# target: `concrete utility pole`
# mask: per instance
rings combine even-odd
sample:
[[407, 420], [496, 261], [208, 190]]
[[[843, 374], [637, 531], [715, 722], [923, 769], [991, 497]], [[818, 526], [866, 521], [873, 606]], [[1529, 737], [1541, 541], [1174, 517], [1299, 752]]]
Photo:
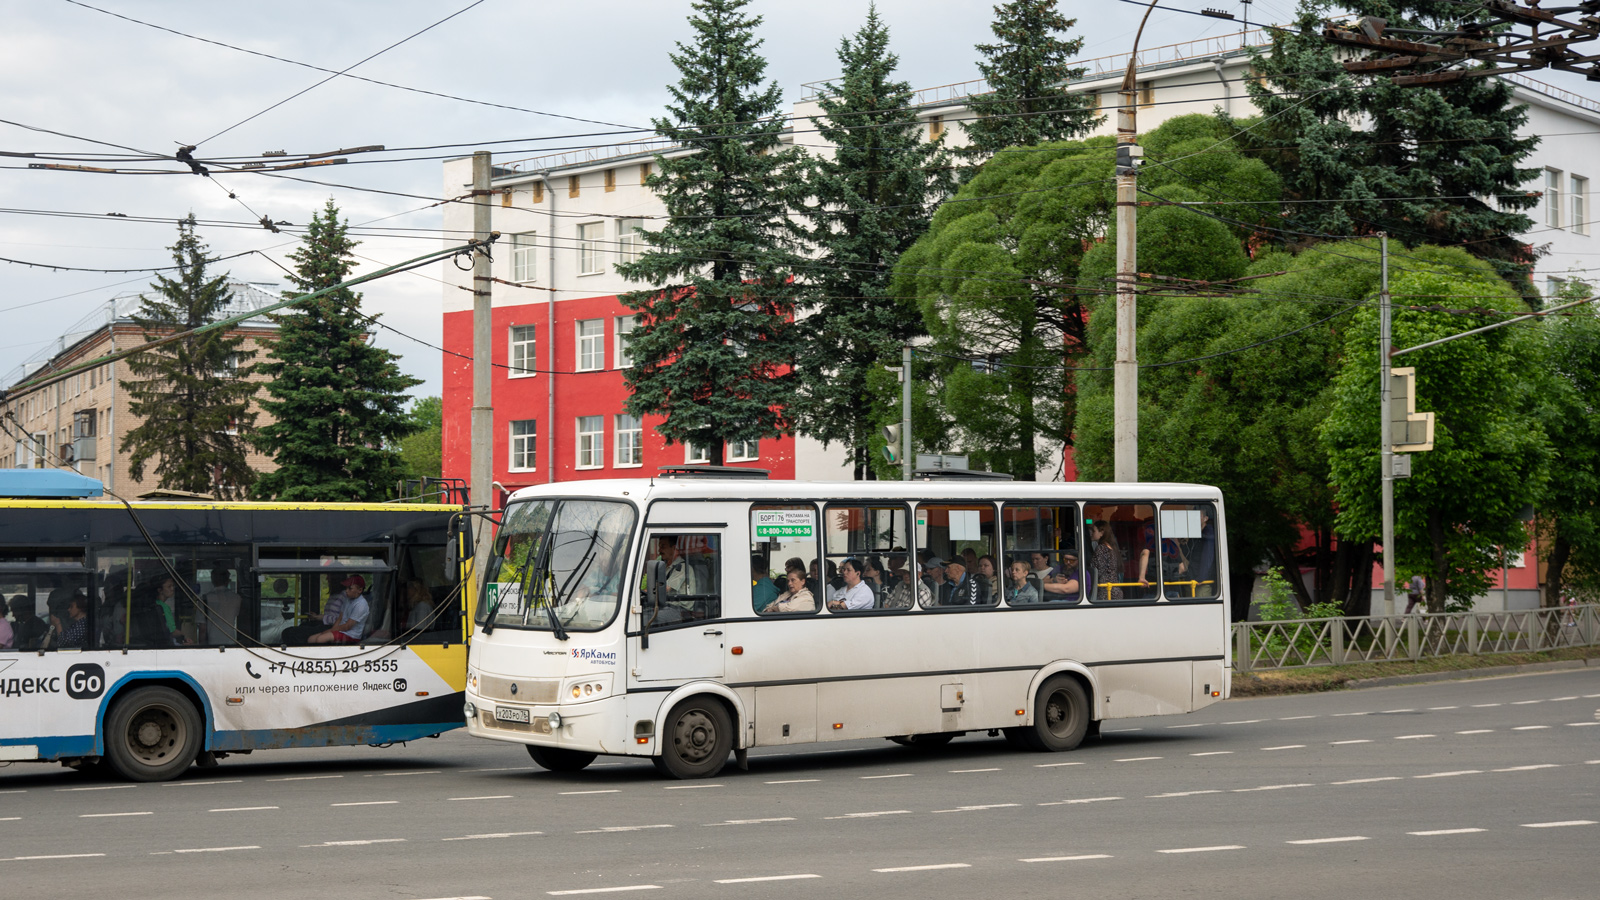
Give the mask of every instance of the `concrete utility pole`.
[[903, 346], [902, 357], [902, 420], [901, 424], [902, 456], [902, 481], [912, 481], [913, 469], [913, 444], [911, 431], [912, 423], [912, 346], [908, 343]]
[[1117, 482], [1138, 482], [1138, 432], [1137, 409], [1138, 373], [1136, 352], [1137, 204], [1137, 165], [1142, 154], [1137, 142], [1137, 49], [1143, 28], [1155, 6], [1153, 0], [1140, 24], [1133, 46], [1120, 93], [1121, 101], [1117, 116], [1116, 175], [1117, 278], [1116, 285], [1116, 356], [1114, 366], [1114, 477]]
[[1380, 322], [1380, 410], [1382, 485], [1382, 535], [1384, 582], [1384, 614], [1391, 617], [1395, 614], [1394, 468], [1391, 411], [1392, 392], [1391, 383], [1391, 300], [1389, 291], [1387, 234], [1380, 234], [1381, 259]]
[[[492, 344], [491, 267], [488, 252], [480, 252], [473, 255], [473, 388], [471, 414], [470, 486], [472, 503], [490, 508], [493, 506], [493, 417], [491, 352]], [[473, 153], [471, 201], [473, 205], [474, 240], [487, 241], [491, 230], [491, 210], [489, 199], [491, 176], [491, 154], [485, 150]], [[480, 577], [487, 560], [489, 541], [480, 539], [475, 546], [473, 574]]]

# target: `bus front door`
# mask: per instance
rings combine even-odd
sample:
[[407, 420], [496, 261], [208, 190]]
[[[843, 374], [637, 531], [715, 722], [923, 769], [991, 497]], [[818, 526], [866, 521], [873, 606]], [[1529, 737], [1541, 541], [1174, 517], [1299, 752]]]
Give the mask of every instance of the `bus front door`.
[[705, 678], [718, 679], [724, 676], [726, 647], [722, 623], [723, 554], [720, 531], [692, 531], [674, 530], [649, 533], [647, 559], [664, 563], [664, 583], [655, 598], [645, 597], [641, 605], [641, 620], [648, 633], [648, 648], [641, 637], [634, 638], [637, 679], [641, 681], [686, 681]]

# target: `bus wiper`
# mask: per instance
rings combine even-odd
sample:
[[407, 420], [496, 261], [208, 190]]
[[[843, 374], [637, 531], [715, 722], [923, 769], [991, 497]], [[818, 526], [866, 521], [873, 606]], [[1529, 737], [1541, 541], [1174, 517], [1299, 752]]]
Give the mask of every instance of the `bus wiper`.
[[524, 595], [532, 598], [527, 588], [537, 584], [545, 593], [545, 611], [553, 634], [558, 640], [565, 641], [569, 639], [554, 610], [555, 601], [553, 579], [548, 571], [551, 550], [556, 537], [556, 530], [552, 527], [542, 543], [538, 559], [529, 575], [528, 586], [524, 588]]
[[591, 533], [589, 544], [586, 548], [582, 559], [558, 590], [556, 601], [563, 601], [571, 587], [585, 575], [595, 559], [594, 549], [598, 539], [598, 526]]

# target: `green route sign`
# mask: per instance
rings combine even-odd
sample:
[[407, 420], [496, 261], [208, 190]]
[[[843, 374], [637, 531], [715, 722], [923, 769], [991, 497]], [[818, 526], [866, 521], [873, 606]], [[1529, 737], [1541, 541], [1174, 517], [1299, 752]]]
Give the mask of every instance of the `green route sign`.
[[814, 536], [815, 517], [814, 510], [769, 510], [753, 512], [752, 517], [754, 540], [763, 542], [775, 539], [788, 539], [792, 538], [809, 539]]

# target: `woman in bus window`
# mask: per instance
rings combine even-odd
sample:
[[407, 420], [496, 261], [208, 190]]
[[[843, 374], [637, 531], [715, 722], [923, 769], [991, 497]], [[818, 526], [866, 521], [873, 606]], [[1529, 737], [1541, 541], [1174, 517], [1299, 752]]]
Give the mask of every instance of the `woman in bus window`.
[[405, 604], [407, 608], [406, 630], [420, 630], [428, 621], [434, 610], [431, 594], [421, 580], [413, 579], [406, 584]]
[[986, 594], [992, 597], [1002, 583], [999, 577], [996, 560], [994, 556], [986, 554], [979, 557], [974, 575]]
[[1005, 598], [1009, 606], [1034, 604], [1039, 602], [1039, 595], [1029, 579], [1032, 573], [1027, 561], [1016, 559], [1011, 564], [1009, 569], [1010, 583], [1005, 590]]
[[856, 558], [848, 558], [841, 563], [839, 569], [844, 585], [835, 589], [829, 602], [829, 609], [838, 611], [871, 609], [874, 603], [873, 591], [862, 581], [862, 565]]
[[766, 613], [813, 612], [817, 606], [813, 593], [807, 588], [805, 573], [799, 570], [791, 569], [786, 574], [787, 591], [765, 608]]
[[887, 599], [889, 588], [881, 557], [877, 556], [868, 556], [863, 563], [863, 581], [873, 593], [875, 606], [881, 607]]
[[[1110, 528], [1106, 522], [1097, 520], [1087, 523], [1092, 542], [1091, 566], [1097, 583], [1101, 585], [1114, 584], [1120, 580], [1120, 555]], [[1110, 587], [1107, 599], [1116, 600], [1124, 599], [1122, 587]]]

